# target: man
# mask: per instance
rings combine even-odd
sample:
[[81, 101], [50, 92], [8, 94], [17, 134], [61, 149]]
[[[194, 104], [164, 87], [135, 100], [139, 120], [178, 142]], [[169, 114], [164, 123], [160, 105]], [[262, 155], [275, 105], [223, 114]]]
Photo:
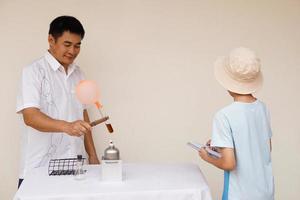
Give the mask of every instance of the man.
[[84, 37], [85, 32], [81, 23], [75, 18], [71, 16], [60, 16], [53, 20], [50, 25], [48, 40], [49, 48], [45, 55], [28, 66], [23, 68], [19, 94], [17, 98], [17, 106], [16, 111], [23, 117], [22, 130], [22, 154], [19, 185], [21, 184], [26, 173], [34, 168], [42, 166], [47, 166], [50, 159], [55, 158], [67, 158], [88, 154], [88, 159], [90, 164], [99, 164], [94, 145], [88, 115], [82, 104], [77, 99], [74, 91], [77, 84], [84, 78], [83, 74], [79, 68], [74, 62], [80, 51], [81, 41]]

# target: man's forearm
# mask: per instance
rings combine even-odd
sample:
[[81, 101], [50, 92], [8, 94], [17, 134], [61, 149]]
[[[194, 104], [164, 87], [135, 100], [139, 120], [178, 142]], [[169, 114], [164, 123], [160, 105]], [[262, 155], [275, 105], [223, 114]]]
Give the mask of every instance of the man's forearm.
[[65, 129], [67, 122], [62, 120], [57, 120], [50, 117], [43, 113], [37, 108], [27, 108], [22, 111], [24, 121], [26, 125], [31, 127], [39, 131], [44, 132], [65, 132]]

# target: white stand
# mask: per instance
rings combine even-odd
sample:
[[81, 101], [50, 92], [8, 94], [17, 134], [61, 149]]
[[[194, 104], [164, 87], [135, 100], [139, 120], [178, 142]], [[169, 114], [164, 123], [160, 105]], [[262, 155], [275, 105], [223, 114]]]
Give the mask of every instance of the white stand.
[[105, 181], [122, 181], [122, 160], [102, 160], [101, 166], [102, 170], [102, 180]]

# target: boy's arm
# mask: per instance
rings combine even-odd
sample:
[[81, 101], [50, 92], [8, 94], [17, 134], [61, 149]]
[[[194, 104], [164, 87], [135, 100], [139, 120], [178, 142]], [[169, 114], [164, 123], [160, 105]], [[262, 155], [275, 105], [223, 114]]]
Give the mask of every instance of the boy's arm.
[[[89, 157], [89, 164], [100, 164], [100, 162], [97, 156], [97, 154], [95, 148], [91, 131], [90, 131], [84, 135], [84, 143], [86, 151]], [[89, 117], [86, 109], [83, 113], [84, 117], [84, 121], [89, 123], [90, 122]]]
[[222, 157], [221, 158], [217, 158], [211, 157], [205, 149], [206, 148], [201, 148], [199, 152], [200, 157], [204, 160], [213, 165], [221, 169], [228, 171], [230, 171], [234, 169], [236, 165], [236, 162], [233, 148], [218, 148], [219, 150], [218, 152], [220, 153]]

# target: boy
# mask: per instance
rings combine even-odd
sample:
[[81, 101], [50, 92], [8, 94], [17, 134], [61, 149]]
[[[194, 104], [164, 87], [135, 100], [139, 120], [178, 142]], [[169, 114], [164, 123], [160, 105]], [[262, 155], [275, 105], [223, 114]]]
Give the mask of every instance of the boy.
[[215, 64], [215, 76], [217, 80], [229, 93], [233, 97], [234, 102], [221, 110], [215, 115], [213, 123], [212, 138], [208, 143], [211, 147], [215, 147], [221, 153], [222, 157], [218, 159], [209, 156], [204, 147], [198, 152], [201, 158], [219, 168], [224, 170], [224, 186], [222, 200], [274, 200], [274, 187], [271, 162], [271, 137], [272, 135], [267, 108], [263, 103], [255, 98], [252, 94], [258, 90], [262, 84], [262, 74], [260, 70], [260, 61], [252, 51], [246, 48], [237, 48], [232, 51], [228, 57], [222, 57], [217, 60]]

